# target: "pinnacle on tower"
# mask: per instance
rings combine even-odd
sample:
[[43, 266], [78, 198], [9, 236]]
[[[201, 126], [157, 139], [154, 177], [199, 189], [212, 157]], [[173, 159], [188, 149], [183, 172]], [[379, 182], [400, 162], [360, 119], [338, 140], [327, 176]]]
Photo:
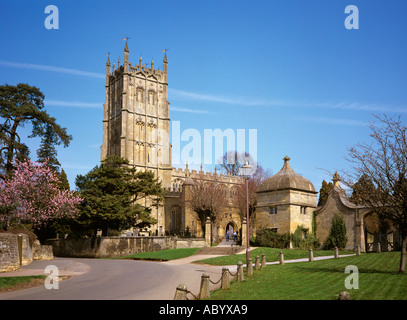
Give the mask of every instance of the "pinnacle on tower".
[[124, 71], [125, 73], [129, 71], [129, 51], [127, 43], [127, 39], [126, 37], [126, 42], [124, 50]]
[[111, 72], [111, 66], [109, 57], [109, 53], [107, 54], [106, 69], [106, 85], [107, 87], [109, 83], [109, 79]]
[[164, 73], [167, 73], [167, 66], [168, 62], [166, 52], [168, 50], [164, 50], [165, 53], [163, 61], [163, 69]]

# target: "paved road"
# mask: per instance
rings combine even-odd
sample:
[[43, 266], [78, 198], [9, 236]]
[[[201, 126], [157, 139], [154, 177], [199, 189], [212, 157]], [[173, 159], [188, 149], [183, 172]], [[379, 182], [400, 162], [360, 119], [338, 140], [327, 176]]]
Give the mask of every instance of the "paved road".
[[[125, 260], [94, 259], [56, 258], [52, 261], [36, 261], [14, 273], [8, 273], [8, 275], [40, 274], [48, 276], [44, 271], [47, 265], [54, 265], [58, 267], [59, 276], [70, 275], [75, 275], [67, 280], [59, 281], [59, 289], [46, 289], [45, 285], [27, 289], [4, 293], [0, 293], [0, 300], [89, 300], [129, 300], [133, 299], [142, 300], [172, 300], [177, 286], [181, 283], [186, 284], [188, 289], [197, 295], [199, 291], [200, 281], [202, 273], [208, 273], [215, 281], [221, 276], [221, 268], [194, 264], [190, 264], [188, 260], [172, 261], [162, 263], [156, 262]], [[193, 260], [198, 260], [200, 257], [194, 256]]]
[[[217, 282], [220, 278], [223, 267], [194, 264], [190, 262], [216, 256], [214, 255], [194, 255], [189, 257], [165, 262], [156, 262], [125, 260], [99, 259], [57, 258], [51, 261], [35, 261], [15, 272], [1, 273], [0, 277], [31, 275], [51, 275], [43, 272], [48, 265], [54, 265], [58, 268], [59, 276], [73, 276], [69, 279], [60, 281], [58, 289], [46, 289], [45, 285], [27, 289], [4, 293], [0, 293], [0, 300], [172, 300], [177, 286], [184, 283], [193, 294], [198, 295], [200, 287], [201, 277], [203, 273], [209, 274], [212, 281]], [[308, 257], [303, 259], [287, 260], [286, 263], [293, 262], [307, 261]], [[314, 260], [327, 259], [332, 259], [333, 255], [326, 257], [315, 257]], [[231, 272], [236, 272], [236, 266], [227, 266]], [[216, 289], [220, 285], [211, 285], [211, 290]], [[266, 264], [276, 264], [280, 262], [270, 262]], [[192, 294], [187, 297], [192, 299]]]

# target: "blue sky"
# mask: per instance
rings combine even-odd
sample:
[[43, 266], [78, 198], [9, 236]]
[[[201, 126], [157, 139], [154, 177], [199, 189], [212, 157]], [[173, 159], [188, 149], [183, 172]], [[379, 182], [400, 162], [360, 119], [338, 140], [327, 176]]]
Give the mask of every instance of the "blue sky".
[[[1, 0], [0, 21], [1, 48], [0, 53], [0, 84], [26, 83], [39, 87], [45, 95], [46, 109], [74, 137], [69, 148], [58, 148], [58, 156], [73, 189], [76, 175], [85, 173], [100, 162], [106, 55], [109, 51], [111, 62], [123, 61], [124, 37], [129, 37], [130, 62], [137, 64], [141, 55], [147, 65], [153, 60], [156, 67], [162, 66], [163, 49], [167, 49], [169, 95], [171, 121], [180, 121], [181, 131], [191, 128], [199, 131], [203, 137], [204, 129], [257, 129], [257, 159], [262, 166], [277, 173], [283, 165], [283, 156], [290, 155], [292, 168], [312, 182], [318, 191], [323, 179], [330, 180], [325, 170], [334, 171], [348, 168], [349, 164], [345, 159], [347, 147], [369, 139], [368, 122], [374, 120], [372, 114], [401, 115], [404, 122], [407, 114], [407, 45], [407, 3], [403, 1], [368, 0], [362, 1], [349, 0], [233, 1], [183, 1], [179, 0], [155, 1], [36, 1]], [[346, 5], [356, 5], [359, 10], [359, 30], [349, 30], [344, 27]], [[45, 29], [45, 6], [57, 5], [59, 12], [59, 30]], [[31, 156], [35, 161], [39, 140], [25, 139], [31, 150]], [[19, 132], [25, 138], [28, 127]], [[205, 170], [213, 170], [213, 165], [206, 165]]]

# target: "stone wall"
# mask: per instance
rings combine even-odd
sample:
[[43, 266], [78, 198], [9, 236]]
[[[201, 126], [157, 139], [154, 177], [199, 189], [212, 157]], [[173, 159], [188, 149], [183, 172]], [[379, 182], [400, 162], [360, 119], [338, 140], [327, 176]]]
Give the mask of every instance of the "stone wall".
[[19, 256], [18, 247], [18, 239], [17, 235], [5, 233], [0, 233], [0, 272], [5, 272], [12, 271], [16, 270], [20, 268]]
[[176, 238], [170, 237], [105, 237], [101, 238], [58, 239], [50, 239], [45, 242], [51, 246], [52, 244], [54, 255], [60, 257], [98, 258], [115, 257], [143, 252], [150, 252], [176, 248]]
[[51, 245], [41, 245], [39, 241], [37, 240], [36, 240], [33, 245], [33, 260], [53, 260], [53, 249]]
[[204, 239], [197, 238], [181, 239], [174, 237], [102, 237], [104, 238], [88, 239], [81, 238], [79, 239], [49, 239], [45, 242], [53, 247], [54, 255], [60, 257], [97, 258], [118, 257], [143, 252], [150, 252], [159, 251], [167, 249], [183, 248], [204, 247], [205, 242]]
[[28, 265], [34, 260], [53, 260], [53, 254], [52, 247], [41, 245], [37, 239], [34, 243], [31, 243], [27, 234], [0, 233], [0, 272], [7, 272], [17, 270], [19, 269], [21, 265]]
[[200, 248], [205, 246], [205, 239], [203, 238], [178, 238], [176, 241], [176, 248]]

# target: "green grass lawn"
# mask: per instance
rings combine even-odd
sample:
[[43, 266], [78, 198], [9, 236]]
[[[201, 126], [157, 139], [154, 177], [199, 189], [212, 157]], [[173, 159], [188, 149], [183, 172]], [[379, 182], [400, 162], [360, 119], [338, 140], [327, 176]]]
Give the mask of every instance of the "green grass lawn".
[[[407, 274], [398, 274], [400, 252], [387, 252], [385, 253], [371, 253], [348, 257], [310, 262], [304, 262], [288, 263], [284, 265], [269, 265], [262, 269], [255, 271], [252, 277], [245, 277], [245, 281], [239, 282], [232, 281], [231, 288], [227, 290], [218, 290], [211, 293], [211, 300], [323, 300], [330, 300], [337, 299], [340, 292], [347, 291], [353, 300], [407, 300]], [[352, 274], [343, 272], [348, 265], [353, 265], [357, 267], [359, 277], [358, 281], [359, 289], [345, 289], [345, 279]]]
[[38, 282], [39, 281], [43, 283], [45, 276], [40, 275], [38, 276], [28, 276], [6, 277], [0, 277], [0, 292], [3, 292], [9, 290], [7, 289], [23, 288], [30, 285], [30, 283]]
[[[309, 250], [291, 249], [281, 249], [275, 248], [261, 247], [252, 250], [251, 253], [252, 262], [255, 263], [255, 257], [259, 256], [261, 262], [262, 253], [266, 255], [266, 262], [279, 261], [279, 254], [281, 250], [284, 254], [284, 259], [287, 260], [303, 258], [309, 258]], [[244, 265], [246, 262], [246, 254], [240, 254], [238, 255], [234, 255], [224, 256], [206, 259], [197, 261], [197, 262], [202, 263], [213, 265], [236, 265], [240, 260]], [[334, 256], [334, 250], [316, 250], [312, 252], [314, 257], [321, 256]], [[354, 251], [339, 251], [339, 254], [354, 254]]]
[[152, 252], [146, 252], [120, 257], [117, 259], [127, 259], [142, 260], [165, 261], [183, 258], [193, 255], [201, 248], [180, 248], [178, 249], [169, 249], [160, 251]]

